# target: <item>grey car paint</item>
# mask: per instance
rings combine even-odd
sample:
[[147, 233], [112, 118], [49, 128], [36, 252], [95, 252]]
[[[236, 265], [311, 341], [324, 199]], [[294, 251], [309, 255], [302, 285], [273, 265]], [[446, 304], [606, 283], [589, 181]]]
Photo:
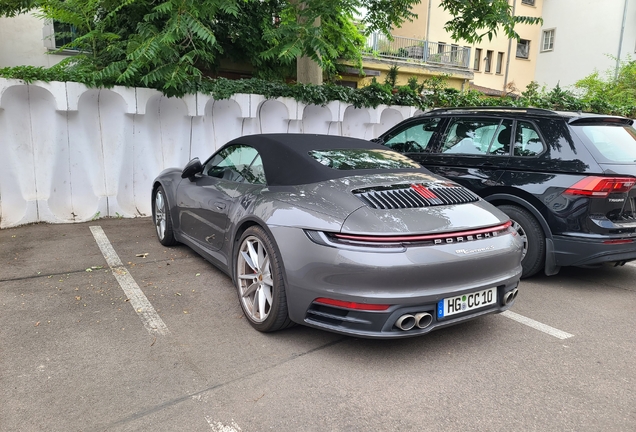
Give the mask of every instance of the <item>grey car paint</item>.
[[[300, 229], [273, 226], [272, 231], [284, 257], [288, 283], [288, 303], [301, 306], [289, 309], [290, 319], [339, 332], [339, 328], [307, 318], [306, 312], [315, 298], [335, 296], [344, 301], [394, 304], [399, 306], [388, 311], [389, 316], [395, 310], [402, 312], [409, 308], [429, 312], [434, 311], [436, 303], [441, 299], [497, 286], [502, 293], [517, 286], [520, 275], [518, 251], [520, 247], [509, 235], [489, 240], [484, 248], [493, 248], [470, 259], [456, 253], [458, 246], [454, 244], [435, 247], [434, 251], [423, 248], [408, 248], [403, 252], [373, 253], [343, 249], [332, 249], [311, 243]], [[416, 334], [390, 332], [388, 328], [381, 332], [367, 332], [361, 329], [353, 333], [361, 336], [392, 337], [407, 336]], [[416, 332], [421, 334], [449, 324], [449, 321], [440, 321], [427, 328]], [[498, 303], [496, 311], [508, 309]], [[501, 269], [493, 272], [493, 268]]]
[[[162, 172], [153, 183], [164, 187], [177, 240], [188, 245], [232, 278], [237, 240], [248, 225], [258, 224], [272, 237], [282, 259], [289, 314], [292, 321], [337, 332], [372, 337], [408, 337], [488, 313], [499, 312], [508, 308], [500, 299], [494, 306], [466, 316], [435, 322], [427, 328], [409, 332], [397, 331], [391, 325], [399, 315], [411, 309], [434, 310], [436, 302], [446, 297], [498, 286], [499, 297], [516, 288], [520, 277], [521, 243], [515, 235], [509, 235], [466, 243], [475, 253], [463, 254], [457, 244], [438, 245], [434, 247], [410, 247], [399, 250], [368, 250], [317, 244], [308, 237], [305, 230], [379, 235], [401, 233], [439, 233], [494, 226], [508, 221], [507, 216], [484, 201], [463, 205], [391, 210], [372, 210], [350, 192], [355, 188], [427, 181], [447, 181], [436, 176], [417, 173], [381, 174], [347, 177], [308, 185], [272, 187], [241, 183], [199, 175], [189, 179], [182, 179], [180, 170], [170, 169]], [[360, 313], [361, 317], [344, 327], [317, 320], [308, 311], [316, 298], [324, 296], [363, 303], [389, 303], [394, 306], [382, 313]]]

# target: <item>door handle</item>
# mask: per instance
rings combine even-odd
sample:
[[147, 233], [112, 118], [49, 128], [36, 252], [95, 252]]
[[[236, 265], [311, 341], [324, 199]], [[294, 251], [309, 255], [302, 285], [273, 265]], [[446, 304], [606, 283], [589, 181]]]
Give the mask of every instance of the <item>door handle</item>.
[[215, 202], [214, 205], [217, 209], [222, 210], [226, 207], [226, 204], [222, 202]]

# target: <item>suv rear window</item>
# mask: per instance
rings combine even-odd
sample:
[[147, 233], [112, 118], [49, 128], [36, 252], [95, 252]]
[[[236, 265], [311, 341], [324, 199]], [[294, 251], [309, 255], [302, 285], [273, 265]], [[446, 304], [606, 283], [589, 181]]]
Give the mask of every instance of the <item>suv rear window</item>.
[[573, 129], [582, 140], [590, 147], [590, 145], [600, 154], [601, 158], [599, 162], [628, 163], [636, 162], [636, 130], [631, 126], [604, 124], [598, 125], [572, 125]]

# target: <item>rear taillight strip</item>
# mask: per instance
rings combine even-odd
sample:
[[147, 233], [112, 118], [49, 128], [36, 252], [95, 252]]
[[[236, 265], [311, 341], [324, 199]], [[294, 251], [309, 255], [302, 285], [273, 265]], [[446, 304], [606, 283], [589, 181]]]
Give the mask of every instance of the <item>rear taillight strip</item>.
[[564, 194], [569, 195], [574, 195], [604, 198], [614, 193], [627, 193], [633, 188], [636, 183], [636, 178], [630, 177], [611, 177], [589, 176], [579, 181], [569, 188], [565, 190]]
[[504, 231], [508, 229], [513, 224], [509, 221], [506, 223], [492, 227], [474, 230], [453, 232], [440, 234], [418, 235], [396, 236], [372, 236], [334, 233], [332, 236], [338, 239], [344, 240], [374, 243], [416, 242], [421, 241], [442, 240], [460, 237], [476, 236]]

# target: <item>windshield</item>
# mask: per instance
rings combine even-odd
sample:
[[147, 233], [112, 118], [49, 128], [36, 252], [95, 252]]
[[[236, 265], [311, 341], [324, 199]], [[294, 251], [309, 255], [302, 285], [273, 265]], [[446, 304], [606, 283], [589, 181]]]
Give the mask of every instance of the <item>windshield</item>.
[[321, 150], [309, 151], [309, 155], [322, 164], [333, 169], [342, 170], [384, 169], [404, 169], [421, 168], [419, 164], [407, 157], [393, 151], [386, 150], [364, 149], [337, 149], [335, 150]]
[[631, 126], [605, 124], [601, 125], [574, 125], [572, 126], [578, 136], [592, 146], [591, 150], [595, 150], [600, 154], [601, 158], [600, 162], [629, 163], [636, 162], [636, 130]]

